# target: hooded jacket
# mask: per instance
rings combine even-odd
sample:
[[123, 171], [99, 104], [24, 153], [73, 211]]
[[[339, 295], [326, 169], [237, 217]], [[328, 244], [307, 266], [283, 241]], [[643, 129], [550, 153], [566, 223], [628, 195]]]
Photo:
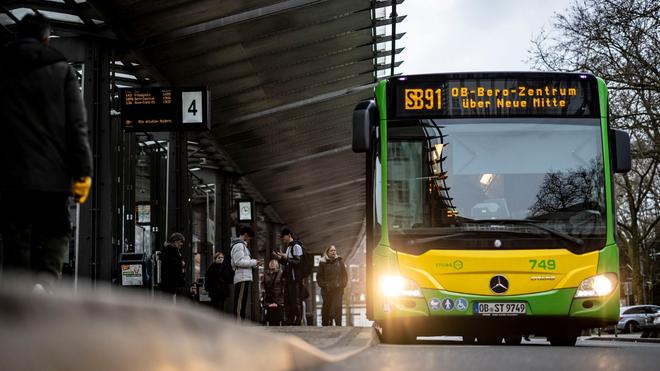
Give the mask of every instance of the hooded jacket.
[[324, 255], [320, 261], [317, 276], [317, 283], [322, 289], [335, 288], [345, 288], [347, 284], [347, 270], [342, 258], [338, 256], [338, 257], [332, 260], [327, 256]]
[[21, 190], [71, 193], [71, 180], [92, 175], [92, 160], [88, 137], [85, 110], [76, 73], [60, 52], [34, 39], [26, 38], [11, 42], [3, 47], [0, 53], [0, 136], [3, 140], [0, 150], [0, 167], [4, 175], [0, 178], [0, 190]]
[[160, 286], [162, 290], [166, 292], [175, 293], [177, 288], [185, 286], [184, 269], [182, 262], [183, 260], [180, 250], [172, 244], [166, 243], [162, 249], [161, 258], [161, 282]]
[[235, 271], [234, 278], [234, 284], [241, 282], [253, 280], [252, 268], [257, 266], [257, 259], [251, 259], [249, 250], [246, 242], [239, 238], [232, 238], [231, 245], [231, 264]]
[[205, 288], [208, 292], [210, 297], [213, 298], [223, 299], [229, 297], [229, 289], [228, 285], [234, 282], [227, 279], [229, 275], [227, 271], [233, 269], [226, 260], [221, 263], [213, 262], [208, 268], [205, 275]]

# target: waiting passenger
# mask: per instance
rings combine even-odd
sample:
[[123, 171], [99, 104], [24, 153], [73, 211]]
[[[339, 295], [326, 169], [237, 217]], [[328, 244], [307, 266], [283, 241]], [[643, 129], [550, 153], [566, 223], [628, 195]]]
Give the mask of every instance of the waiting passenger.
[[347, 284], [347, 270], [342, 258], [338, 254], [335, 246], [331, 245], [326, 250], [320, 261], [317, 276], [317, 282], [321, 289], [321, 293], [323, 301], [322, 308], [322, 326], [333, 326], [333, 319], [336, 326], [342, 326], [342, 301], [344, 289]]
[[283, 321], [284, 297], [284, 288], [283, 275], [278, 262], [276, 259], [272, 259], [269, 263], [269, 269], [264, 275], [264, 280], [263, 284], [264, 288], [263, 300], [263, 304], [265, 312], [265, 320], [267, 325], [281, 325]]
[[233, 283], [233, 277], [232, 267], [225, 262], [225, 255], [221, 252], [216, 252], [214, 255], [213, 263], [209, 265], [205, 275], [205, 288], [210, 295], [212, 307], [221, 312], [223, 311], [226, 298], [228, 297], [230, 292], [229, 285]]
[[232, 268], [235, 270], [234, 279], [234, 315], [238, 318], [244, 320], [246, 316], [247, 299], [250, 295], [250, 285], [253, 280], [252, 269], [260, 265], [260, 262], [250, 257], [250, 252], [248, 248], [248, 244], [254, 236], [254, 231], [249, 227], [245, 226], [240, 229], [238, 238], [232, 238], [231, 259]]
[[277, 251], [272, 254], [284, 265], [285, 299], [286, 325], [300, 325], [302, 321], [302, 307], [300, 299], [302, 288], [302, 272], [300, 271], [303, 252], [302, 246], [300, 242], [294, 239], [293, 232], [288, 228], [284, 228], [281, 232], [281, 240], [286, 245], [286, 249], [284, 253]]
[[166, 293], [171, 295], [175, 303], [177, 299], [176, 296], [185, 292], [185, 262], [182, 257], [181, 250], [185, 243], [185, 238], [181, 233], [175, 232], [167, 240], [162, 251], [161, 258], [161, 280], [160, 289]]

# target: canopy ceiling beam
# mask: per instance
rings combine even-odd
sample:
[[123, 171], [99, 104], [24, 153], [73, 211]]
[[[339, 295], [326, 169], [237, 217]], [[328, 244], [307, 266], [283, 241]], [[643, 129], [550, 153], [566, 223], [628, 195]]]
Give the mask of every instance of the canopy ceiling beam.
[[181, 28], [158, 35], [158, 38], [149, 43], [149, 47], [178, 40], [195, 36], [199, 34], [211, 31], [231, 25], [252, 20], [259, 18], [290, 11], [298, 8], [328, 1], [329, 0], [287, 0], [275, 4], [211, 20], [197, 24]]

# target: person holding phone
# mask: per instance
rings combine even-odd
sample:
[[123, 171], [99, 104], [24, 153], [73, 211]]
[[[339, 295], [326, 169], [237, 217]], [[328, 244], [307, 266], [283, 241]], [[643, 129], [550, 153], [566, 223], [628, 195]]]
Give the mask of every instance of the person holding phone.
[[245, 320], [246, 312], [247, 300], [251, 293], [250, 286], [253, 280], [252, 268], [263, 265], [261, 260], [252, 259], [248, 248], [248, 244], [254, 236], [254, 231], [249, 226], [244, 226], [239, 231], [239, 237], [232, 239], [231, 246], [231, 264], [235, 272], [234, 277], [234, 315], [242, 320]]

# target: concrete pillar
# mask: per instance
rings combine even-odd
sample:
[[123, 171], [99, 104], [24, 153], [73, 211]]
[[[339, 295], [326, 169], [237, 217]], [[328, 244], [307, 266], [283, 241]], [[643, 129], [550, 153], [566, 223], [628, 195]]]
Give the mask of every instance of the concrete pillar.
[[186, 263], [186, 285], [191, 284], [193, 271], [192, 268], [192, 216], [190, 200], [191, 195], [190, 182], [188, 174], [187, 147], [187, 133], [183, 132], [171, 132], [168, 150], [168, 177], [167, 212], [167, 230], [166, 237], [175, 232], [182, 233], [186, 239], [186, 244], [182, 250], [183, 259]]

